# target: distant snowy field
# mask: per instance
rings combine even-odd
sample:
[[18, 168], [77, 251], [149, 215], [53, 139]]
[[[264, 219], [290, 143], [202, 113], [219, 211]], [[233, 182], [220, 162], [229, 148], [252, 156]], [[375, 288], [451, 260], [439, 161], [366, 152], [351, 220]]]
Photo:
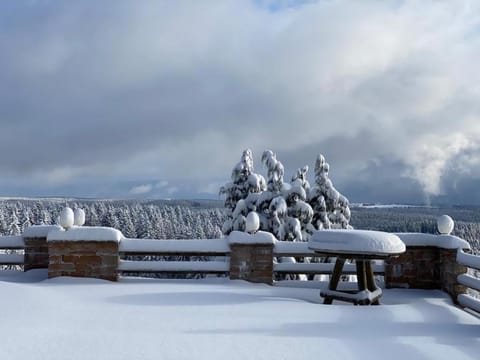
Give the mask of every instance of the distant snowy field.
[[385, 290], [382, 306], [360, 307], [340, 303], [330, 306], [322, 305], [318, 289], [283, 288], [223, 279], [183, 280], [123, 279], [117, 283], [88, 279], [62, 278], [43, 280], [44, 271], [32, 271], [27, 273], [0, 272], [0, 359], [16, 360], [35, 359], [156, 359], [343, 359], [478, 359], [480, 346], [480, 319], [452, 305], [447, 295], [439, 291]]

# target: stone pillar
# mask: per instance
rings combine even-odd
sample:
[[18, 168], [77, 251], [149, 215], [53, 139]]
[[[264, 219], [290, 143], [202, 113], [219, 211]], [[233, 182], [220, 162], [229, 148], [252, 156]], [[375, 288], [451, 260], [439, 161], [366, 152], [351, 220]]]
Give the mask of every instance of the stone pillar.
[[441, 269], [440, 274], [440, 281], [442, 290], [443, 290], [450, 294], [454, 302], [457, 303], [458, 295], [467, 293], [467, 287], [462, 285], [458, 283], [457, 278], [459, 275], [467, 273], [467, 267], [462, 265], [458, 264], [456, 260], [457, 256], [457, 249], [439, 249], [439, 253], [440, 259], [439, 261]]
[[388, 288], [403, 288], [426, 289], [441, 289], [440, 276], [439, 248], [431, 246], [420, 246], [418, 247], [407, 247], [405, 252], [399, 256], [394, 258], [390, 258], [385, 261], [385, 286]]
[[458, 275], [466, 273], [468, 269], [464, 266], [460, 265], [456, 262], [456, 257], [458, 249], [469, 249], [470, 247], [467, 242], [457, 237], [446, 234], [442, 235], [403, 233], [395, 234], [400, 237], [407, 245], [405, 253], [396, 258], [392, 258], [385, 261], [385, 287], [390, 288], [437, 289], [443, 290], [451, 296], [455, 304], [457, 300], [458, 295], [466, 292], [466, 287], [458, 284], [457, 279]]
[[83, 227], [81, 228], [73, 228], [67, 231], [59, 231], [49, 234], [48, 239], [49, 258], [48, 273], [49, 278], [65, 276], [95, 278], [113, 281], [118, 281], [119, 247], [119, 241], [123, 237], [119, 231], [111, 228], [95, 228]]
[[273, 284], [273, 245], [269, 244], [252, 244], [248, 245], [244, 244], [231, 244], [230, 267], [230, 279], [239, 279], [257, 283]]
[[251, 281], [249, 282], [273, 284], [273, 250], [275, 239], [270, 233], [258, 232], [253, 235], [235, 231], [229, 235], [230, 251], [230, 278], [233, 280], [237, 279]]
[[47, 269], [49, 262], [48, 246], [47, 241], [47, 236], [49, 232], [61, 229], [59, 226], [54, 226], [43, 225], [39, 226], [32, 226], [25, 229], [23, 236], [25, 246], [24, 251], [24, 272], [33, 269]]

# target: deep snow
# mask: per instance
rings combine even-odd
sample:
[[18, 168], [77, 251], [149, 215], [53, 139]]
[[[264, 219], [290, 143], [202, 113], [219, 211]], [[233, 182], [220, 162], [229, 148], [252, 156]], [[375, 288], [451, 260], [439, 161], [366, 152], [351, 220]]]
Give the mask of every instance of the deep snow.
[[216, 278], [200, 280], [174, 280], [124, 279], [117, 283], [91, 279], [61, 278], [43, 280], [46, 272], [37, 270], [25, 273], [0, 272], [0, 359], [18, 360], [33, 359], [232, 359], [368, 359], [478, 359], [480, 344], [480, 319], [452, 305], [447, 295], [439, 291], [401, 290], [385, 290], [382, 306], [361, 307], [343, 303], [322, 306], [318, 289], [274, 287]]

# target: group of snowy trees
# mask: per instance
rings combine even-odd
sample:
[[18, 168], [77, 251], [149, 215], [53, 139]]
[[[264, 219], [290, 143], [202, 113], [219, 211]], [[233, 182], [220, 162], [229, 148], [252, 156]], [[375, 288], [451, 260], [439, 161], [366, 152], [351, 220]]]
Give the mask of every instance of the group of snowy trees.
[[[106, 226], [118, 229], [127, 237], [131, 238], [182, 239], [199, 238], [218, 238], [222, 236], [221, 229], [225, 217], [223, 211], [217, 208], [197, 208], [185, 205], [168, 205], [145, 202], [103, 201], [72, 201], [67, 204], [73, 208], [80, 207], [86, 212], [86, 225], [93, 226]], [[36, 201], [30, 200], [20, 201], [0, 201], [0, 235], [20, 235], [26, 227], [33, 225], [48, 225], [55, 224], [60, 211], [65, 205], [65, 201], [43, 200]]]
[[298, 169], [291, 179], [290, 183], [284, 182], [284, 166], [277, 158], [275, 153], [270, 150], [263, 151], [262, 162], [267, 171], [267, 178], [254, 172], [253, 155], [251, 149], [246, 149], [243, 153], [240, 160], [233, 169], [230, 182], [220, 189], [220, 194], [225, 195], [225, 206], [227, 214], [227, 219], [222, 228], [223, 234], [228, 234], [232, 231], [246, 231], [248, 220], [259, 218], [259, 230], [271, 232], [278, 240], [307, 241], [313, 232], [320, 229], [341, 228], [349, 228], [350, 212], [348, 199], [337, 191], [329, 178], [329, 165], [322, 154], [318, 155], [315, 165], [315, 183], [312, 188], [307, 179], [308, 165]]

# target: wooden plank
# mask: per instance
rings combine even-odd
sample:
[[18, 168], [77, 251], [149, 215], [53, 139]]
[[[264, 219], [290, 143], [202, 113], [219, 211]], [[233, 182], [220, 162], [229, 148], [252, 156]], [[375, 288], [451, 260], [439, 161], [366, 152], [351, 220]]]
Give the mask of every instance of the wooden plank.
[[0, 265], [23, 265], [24, 263], [24, 255], [22, 254], [0, 254]]
[[0, 236], [0, 249], [17, 250], [21, 250], [25, 248], [23, 237], [21, 236]]
[[213, 257], [222, 256], [220, 257], [230, 256], [230, 253], [206, 251], [207, 252], [202, 252], [180, 251], [168, 251], [170, 252], [164, 251], [159, 252], [151, 251], [140, 252], [124, 251], [120, 251], [120, 256], [123, 258], [127, 256], [184, 256], [207, 257]]
[[206, 254], [225, 254], [230, 252], [230, 248], [226, 239], [197, 239], [177, 240], [135, 239], [125, 239], [120, 242], [119, 251], [123, 253], [150, 253], [183, 253]]
[[480, 256], [465, 253], [463, 250], [459, 250], [457, 254], [457, 262], [462, 265], [479, 270], [480, 270]]
[[471, 309], [479, 313], [480, 313], [480, 300], [466, 294], [460, 294], [457, 299], [458, 303], [464, 307]]
[[475, 290], [480, 291], [480, 279], [467, 274], [462, 274], [457, 277], [457, 280], [460, 284], [468, 287]]
[[210, 261], [201, 262], [203, 261], [127, 261], [121, 260], [119, 264], [119, 271], [128, 272], [176, 273], [226, 273], [230, 271], [230, 262]]

